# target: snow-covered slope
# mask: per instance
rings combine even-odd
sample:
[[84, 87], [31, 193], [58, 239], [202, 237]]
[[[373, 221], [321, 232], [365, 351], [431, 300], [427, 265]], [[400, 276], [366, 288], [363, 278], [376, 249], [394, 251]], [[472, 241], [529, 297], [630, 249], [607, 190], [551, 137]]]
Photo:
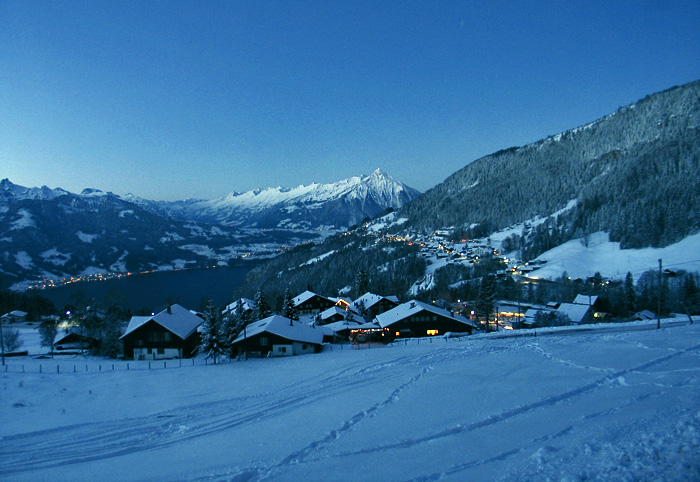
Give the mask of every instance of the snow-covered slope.
[[[428, 339], [387, 347], [325, 351], [319, 354], [277, 359], [255, 359], [214, 366], [185, 360], [181, 369], [174, 360], [148, 367], [147, 362], [128, 362], [97, 360], [9, 360], [9, 371], [0, 373], [3, 390], [0, 399], [0, 479], [18, 481], [170, 481], [195, 482], [335, 480], [352, 481], [612, 481], [688, 481], [700, 479], [700, 323], [657, 330], [543, 335], [501, 339], [480, 335], [455, 339]], [[616, 325], [617, 329], [632, 330], [640, 327]]]
[[419, 192], [409, 187], [377, 168], [371, 175], [354, 177], [329, 184], [313, 184], [291, 188], [278, 187], [252, 190], [244, 193], [233, 192], [222, 198], [211, 200], [193, 200], [171, 203], [148, 203], [176, 217], [236, 226], [253, 226], [267, 228], [316, 228], [322, 226], [338, 228], [356, 224], [366, 217], [374, 217], [389, 208], [398, 208], [417, 197]]

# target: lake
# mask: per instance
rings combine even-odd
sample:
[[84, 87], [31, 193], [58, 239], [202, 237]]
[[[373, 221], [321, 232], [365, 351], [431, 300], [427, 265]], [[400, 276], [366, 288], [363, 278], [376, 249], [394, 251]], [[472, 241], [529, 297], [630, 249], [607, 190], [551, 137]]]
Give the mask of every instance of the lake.
[[132, 310], [146, 309], [150, 311], [161, 311], [166, 305], [177, 303], [188, 309], [198, 309], [202, 299], [211, 298], [217, 306], [222, 306], [232, 301], [232, 295], [235, 288], [241, 284], [247, 274], [256, 264], [252, 263], [236, 267], [195, 269], [137, 274], [125, 277], [100, 281], [81, 282], [55, 288], [38, 291], [41, 295], [51, 300], [60, 311], [66, 304], [73, 303], [77, 296], [81, 296], [87, 304], [97, 302], [116, 303]]

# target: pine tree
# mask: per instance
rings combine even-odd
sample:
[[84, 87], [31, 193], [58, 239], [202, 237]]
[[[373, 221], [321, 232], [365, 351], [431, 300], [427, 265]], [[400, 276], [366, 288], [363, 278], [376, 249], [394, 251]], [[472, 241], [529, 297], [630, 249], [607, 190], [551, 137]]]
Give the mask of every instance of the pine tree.
[[262, 291], [263, 290], [259, 290], [255, 296], [253, 312], [253, 321], [257, 321], [265, 318], [271, 315], [271, 311], [269, 306]]
[[357, 296], [361, 296], [369, 291], [369, 277], [367, 272], [363, 267], [358, 271], [355, 282], [356, 286], [356, 292]]
[[283, 316], [292, 320], [298, 320], [299, 318], [296, 308], [294, 305], [292, 296], [289, 287], [285, 291], [283, 303], [282, 314]]
[[224, 353], [221, 337], [222, 317], [220, 311], [214, 305], [212, 300], [209, 300], [205, 312], [205, 319], [203, 326], [200, 348], [202, 352], [208, 357], [212, 358], [215, 364], [217, 363], [217, 358]]
[[488, 332], [490, 315], [495, 309], [495, 300], [497, 289], [496, 277], [492, 274], [487, 274], [482, 280], [476, 305], [477, 309], [484, 313], [486, 317], [486, 326]]

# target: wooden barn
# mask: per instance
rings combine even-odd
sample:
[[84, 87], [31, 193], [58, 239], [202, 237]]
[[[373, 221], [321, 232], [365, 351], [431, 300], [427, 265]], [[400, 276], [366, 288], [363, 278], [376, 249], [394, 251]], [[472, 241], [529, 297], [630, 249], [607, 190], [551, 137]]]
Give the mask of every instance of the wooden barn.
[[198, 328], [203, 323], [204, 319], [179, 305], [175, 304], [163, 311], [153, 316], [133, 316], [126, 331], [121, 338], [124, 344], [125, 357], [129, 358], [150, 360], [176, 358], [186, 358], [194, 356], [197, 352], [200, 342]]

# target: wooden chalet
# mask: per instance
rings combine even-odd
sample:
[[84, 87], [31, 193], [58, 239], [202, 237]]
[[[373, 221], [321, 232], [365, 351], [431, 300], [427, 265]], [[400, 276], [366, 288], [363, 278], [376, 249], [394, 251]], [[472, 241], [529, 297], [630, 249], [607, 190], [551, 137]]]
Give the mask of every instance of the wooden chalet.
[[395, 296], [383, 296], [368, 292], [353, 302], [353, 306], [357, 309], [362, 305], [369, 314], [368, 319], [370, 320], [380, 314], [390, 310], [399, 305], [399, 299]]
[[293, 299], [293, 303], [299, 315], [318, 314], [336, 305], [336, 301], [330, 299], [307, 290], [303, 293]]
[[474, 323], [468, 319], [432, 305], [418, 301], [410, 301], [377, 316], [376, 321], [382, 329], [387, 330], [391, 338], [420, 337], [442, 335], [448, 332], [466, 332], [471, 334], [476, 327]]
[[163, 311], [153, 316], [133, 316], [123, 336], [119, 339], [123, 340], [125, 357], [129, 358], [150, 360], [174, 358], [188, 358], [196, 355], [200, 342], [198, 328], [203, 323], [204, 319], [179, 305], [175, 304]]
[[280, 356], [289, 356], [320, 352], [322, 347], [324, 335], [328, 331], [321, 328], [312, 326], [277, 315], [273, 315], [250, 324], [244, 330], [232, 343], [240, 356], [255, 357]]

